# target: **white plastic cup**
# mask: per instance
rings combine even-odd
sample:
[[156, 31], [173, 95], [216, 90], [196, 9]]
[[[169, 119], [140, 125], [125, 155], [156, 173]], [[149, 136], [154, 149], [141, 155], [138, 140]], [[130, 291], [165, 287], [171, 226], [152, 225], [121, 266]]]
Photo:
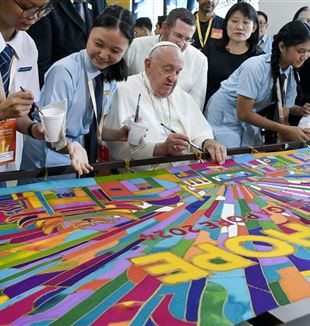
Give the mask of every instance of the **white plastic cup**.
[[134, 118], [130, 118], [129, 123], [129, 124], [128, 143], [132, 145], [138, 145], [145, 134], [147, 128], [145, 124], [140, 122], [134, 122]]
[[39, 113], [43, 127], [44, 127], [45, 140], [48, 142], [58, 142], [61, 138], [65, 116], [65, 111], [61, 109], [57, 108], [49, 108], [42, 110], [43, 114]]

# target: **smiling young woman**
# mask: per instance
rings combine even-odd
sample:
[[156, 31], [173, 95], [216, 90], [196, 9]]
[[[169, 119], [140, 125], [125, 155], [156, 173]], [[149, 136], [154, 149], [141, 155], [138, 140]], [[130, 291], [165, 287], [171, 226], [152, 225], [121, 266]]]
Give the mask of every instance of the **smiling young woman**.
[[[123, 57], [125, 52], [134, 38], [134, 20], [131, 12], [117, 5], [113, 5], [105, 9], [95, 20], [91, 29], [86, 48], [70, 55], [56, 62], [48, 71], [45, 76], [45, 83], [41, 91], [40, 104], [41, 106], [67, 99], [67, 109], [65, 133], [67, 144], [60, 152], [54, 151], [44, 142], [33, 139], [27, 139], [24, 149], [22, 167], [28, 169], [72, 164], [79, 174], [87, 173], [93, 169], [89, 163], [95, 163], [97, 159], [97, 150], [98, 140], [113, 140], [126, 141], [128, 131], [126, 127], [115, 130], [105, 128], [103, 132], [103, 120], [110, 108], [112, 96], [116, 88], [117, 82], [126, 79], [128, 74], [128, 69]], [[34, 119], [40, 119], [36, 115]], [[67, 154], [71, 154], [71, 159]]]

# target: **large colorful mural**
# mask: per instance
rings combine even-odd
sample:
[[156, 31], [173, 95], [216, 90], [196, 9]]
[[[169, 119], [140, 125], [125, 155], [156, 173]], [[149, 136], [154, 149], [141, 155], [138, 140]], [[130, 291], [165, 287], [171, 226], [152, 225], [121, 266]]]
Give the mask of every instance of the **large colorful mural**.
[[154, 171], [88, 179], [49, 182], [0, 190], [0, 325], [9, 325], [198, 325], [217, 326], [234, 325], [269, 310], [310, 296], [310, 148], [285, 152], [235, 156], [222, 167], [207, 162]]

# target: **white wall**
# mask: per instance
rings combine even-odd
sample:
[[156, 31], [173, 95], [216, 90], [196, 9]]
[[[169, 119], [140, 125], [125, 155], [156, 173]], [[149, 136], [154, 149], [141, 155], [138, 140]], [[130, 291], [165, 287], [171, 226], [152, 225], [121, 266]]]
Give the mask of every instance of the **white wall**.
[[283, 25], [292, 20], [294, 15], [298, 9], [304, 6], [309, 6], [309, 0], [307, 1], [291, 0], [293, 1], [283, 0], [259, 0], [259, 9], [267, 14], [269, 23], [267, 34], [271, 35], [271, 36], [277, 33]]

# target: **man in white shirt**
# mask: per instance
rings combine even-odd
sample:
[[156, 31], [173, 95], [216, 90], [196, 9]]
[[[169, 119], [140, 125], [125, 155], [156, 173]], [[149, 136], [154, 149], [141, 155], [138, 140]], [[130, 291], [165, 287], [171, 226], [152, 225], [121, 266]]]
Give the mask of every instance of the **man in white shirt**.
[[125, 59], [129, 68], [129, 74], [132, 75], [142, 72], [144, 69], [144, 59], [147, 57], [150, 50], [158, 41], [169, 41], [178, 45], [178, 46], [184, 54], [184, 62], [183, 69], [179, 78], [179, 86], [186, 92], [192, 96], [201, 111], [203, 110], [205, 99], [207, 84], [207, 79], [208, 65], [207, 58], [198, 50], [190, 44], [195, 30], [196, 23], [194, 15], [188, 10], [184, 8], [176, 8], [171, 11], [162, 25], [163, 34], [159, 35], [141, 37], [134, 40], [127, 52], [125, 56]]
[[257, 11], [259, 23], [259, 41], [258, 46], [267, 54], [271, 53], [272, 49], [272, 44], [273, 40], [271, 36], [267, 35], [266, 32], [268, 25], [268, 17], [265, 13], [261, 11]]
[[[38, 53], [34, 42], [26, 32], [28, 28], [53, 9], [48, 0], [38, 0], [32, 1], [23, 0], [19, 1], [0, 1], [0, 67], [9, 62], [9, 68], [4, 74], [10, 78], [8, 80], [3, 77], [0, 72], [0, 121], [16, 118], [16, 127], [19, 132], [30, 135], [37, 138], [43, 138], [43, 129], [41, 124], [36, 124], [27, 116], [32, 106], [34, 99], [39, 97], [39, 86], [37, 62]], [[16, 154], [14, 162], [0, 165], [0, 172], [19, 169], [22, 151], [22, 135], [17, 132], [16, 145]], [[12, 52], [10, 58], [6, 54], [8, 50]], [[1, 124], [1, 133], [5, 128]], [[20, 87], [24, 88], [21, 91]]]
[[226, 160], [226, 150], [224, 146], [213, 140], [213, 135], [211, 127], [202, 114], [192, 97], [176, 85], [183, 66], [183, 55], [180, 49], [175, 43], [167, 42], [158, 42], [151, 50], [145, 61], [145, 72], [129, 77], [127, 81], [120, 83], [113, 97], [111, 110], [105, 120], [105, 125], [114, 128], [118, 128], [122, 126], [125, 120], [135, 114], [139, 94], [141, 94], [140, 107], [140, 115], [148, 126], [148, 131], [137, 146], [119, 142], [110, 142], [109, 146], [112, 158], [117, 160], [149, 158], [155, 156], [176, 156], [192, 150], [189, 144], [191, 142], [211, 155], [212, 159], [221, 164]]

